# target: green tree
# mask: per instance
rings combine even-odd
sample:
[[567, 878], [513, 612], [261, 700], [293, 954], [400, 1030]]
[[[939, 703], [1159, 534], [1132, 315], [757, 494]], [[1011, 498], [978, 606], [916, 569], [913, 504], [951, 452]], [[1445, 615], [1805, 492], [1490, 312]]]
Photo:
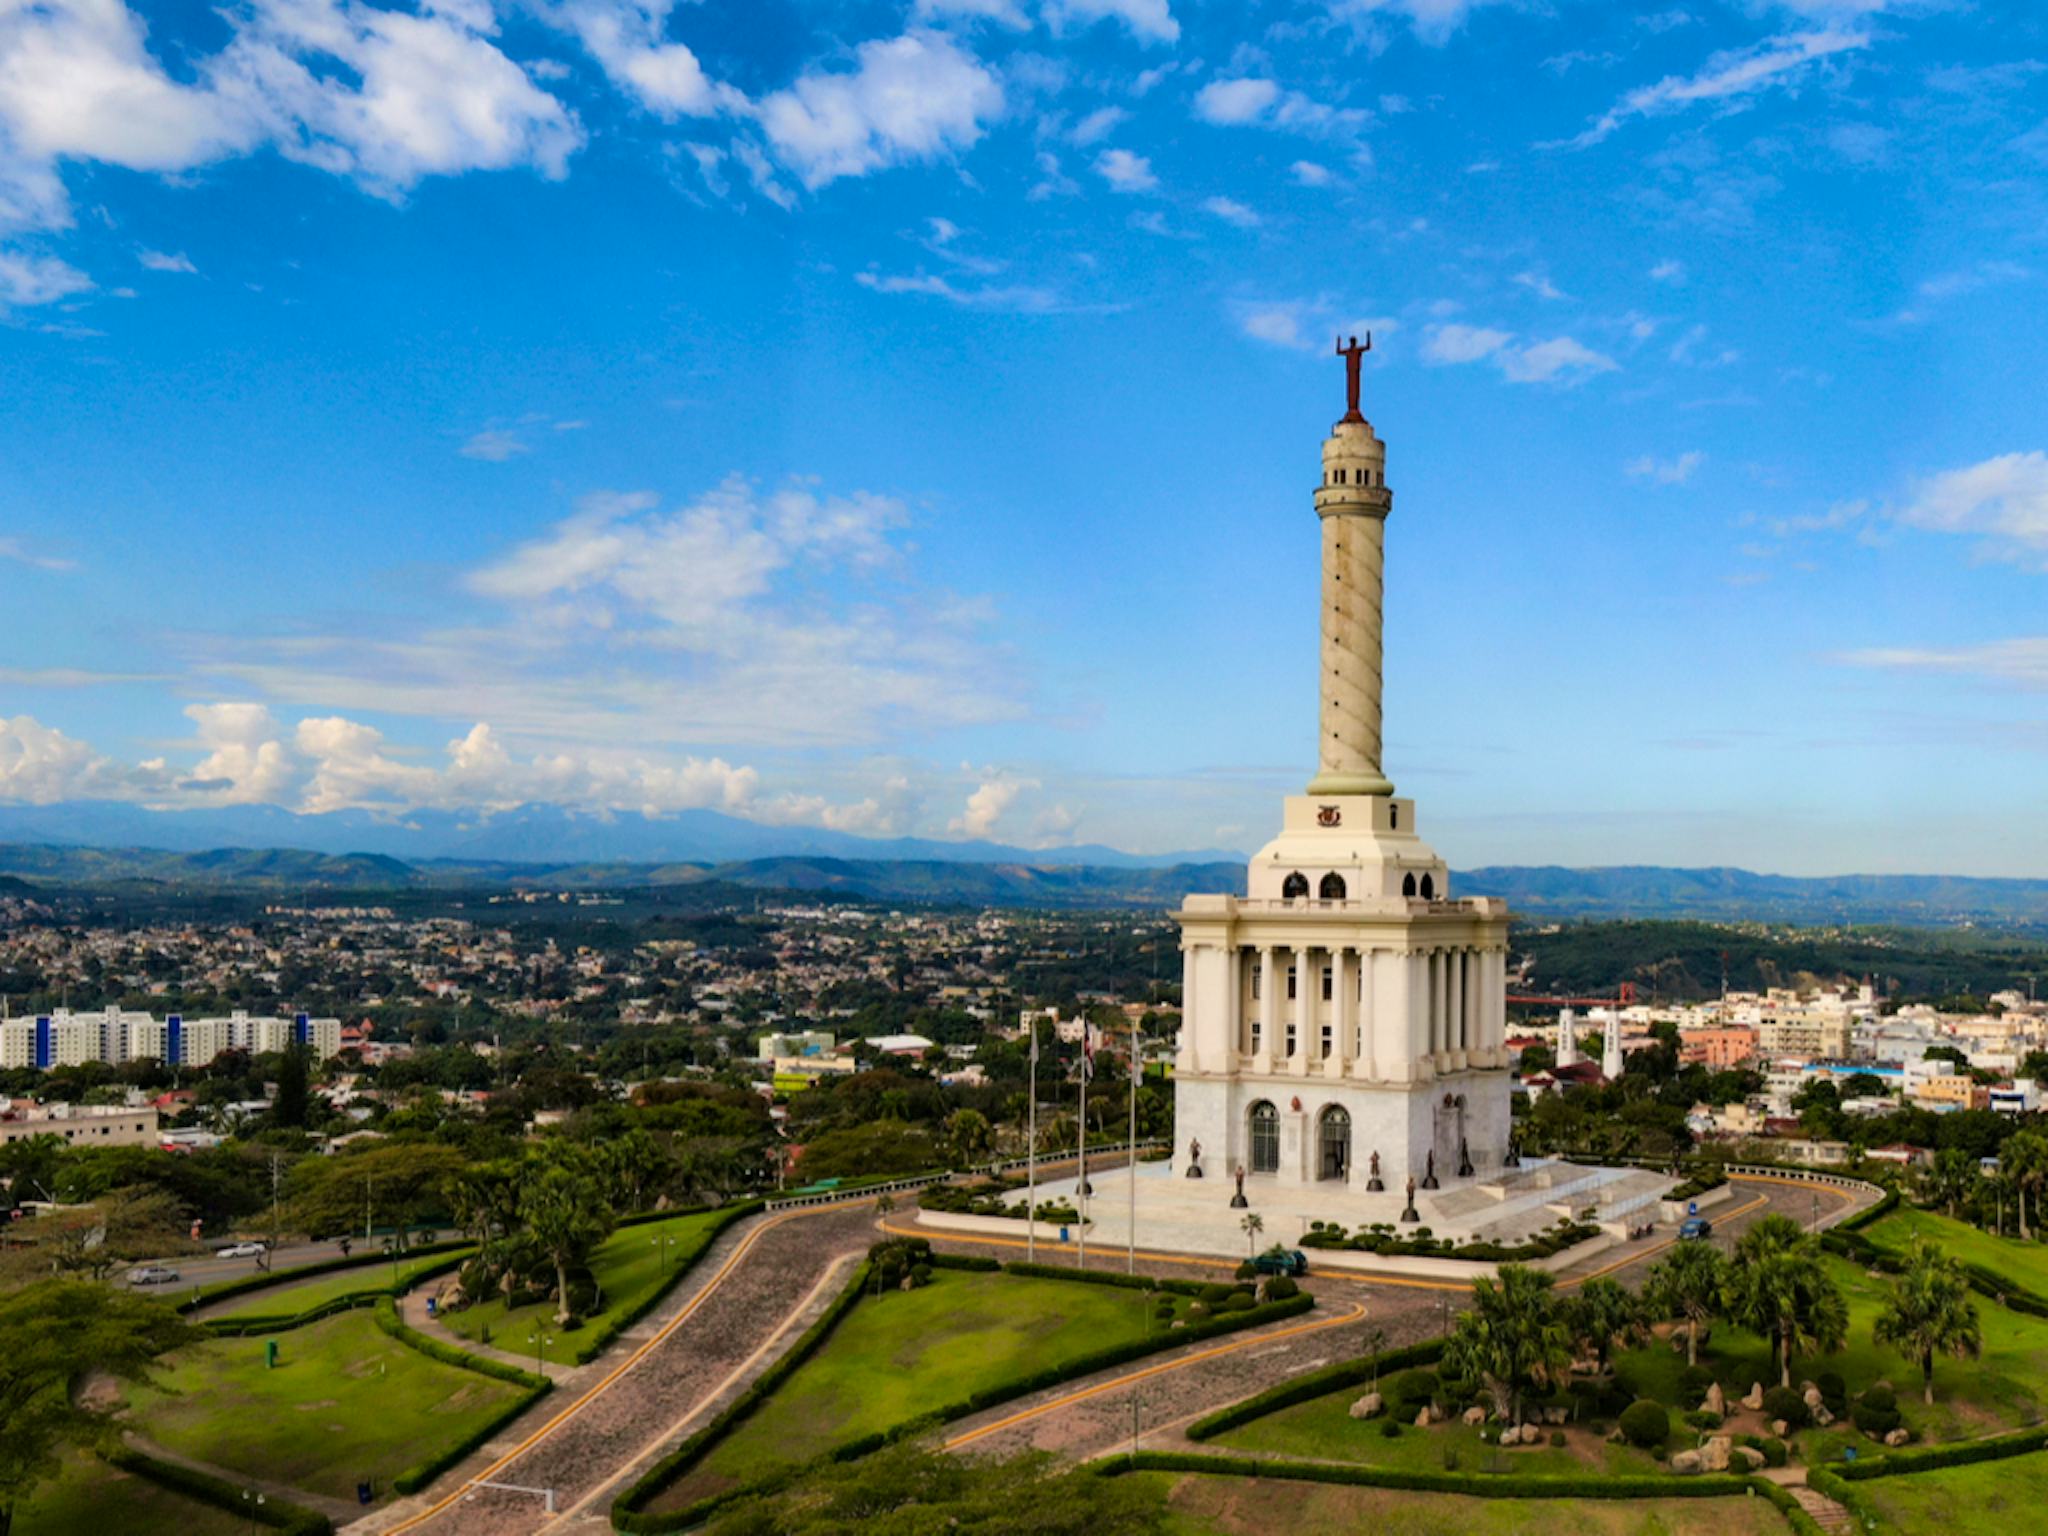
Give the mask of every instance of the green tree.
[[58, 1471], [60, 1453], [69, 1447], [87, 1444], [110, 1430], [107, 1419], [79, 1401], [76, 1389], [87, 1375], [98, 1371], [126, 1381], [149, 1381], [152, 1364], [165, 1353], [194, 1339], [198, 1333], [160, 1302], [86, 1281], [52, 1278], [0, 1297], [0, 1462], [0, 1536], [10, 1536], [16, 1507], [38, 1484]]
[[2048, 1136], [2030, 1129], [2017, 1132], [2004, 1142], [1998, 1153], [2001, 1170], [2015, 1191], [2019, 1234], [2022, 1241], [2031, 1241], [2032, 1233], [2028, 1218], [2028, 1195], [2034, 1195], [2037, 1215], [2039, 1191], [2048, 1179]]
[[1646, 1310], [1643, 1300], [1612, 1278], [1598, 1277], [1587, 1280], [1576, 1294], [1563, 1303], [1563, 1316], [1575, 1339], [1589, 1345], [1603, 1372], [1607, 1369], [1611, 1349], [1617, 1340], [1626, 1343], [1635, 1339], [1645, 1330]]
[[468, 1165], [468, 1159], [456, 1147], [430, 1142], [372, 1144], [337, 1156], [306, 1158], [292, 1169], [292, 1214], [299, 1227], [313, 1236], [336, 1236], [383, 1223], [399, 1227], [401, 1247], [406, 1229], [423, 1221], [445, 1219], [450, 1213], [448, 1186]]
[[1942, 1206], [1951, 1218], [1955, 1218], [1961, 1205], [1974, 1202], [1982, 1181], [1977, 1161], [1962, 1149], [1951, 1147], [1940, 1150], [1922, 1181], [1924, 1196], [1932, 1203]]
[[1923, 1374], [1923, 1402], [1932, 1406], [1934, 1360], [1937, 1353], [1947, 1353], [1959, 1359], [1979, 1356], [1983, 1344], [1977, 1310], [1959, 1260], [1940, 1252], [1927, 1238], [1915, 1239], [1904, 1270], [1891, 1285], [1889, 1297], [1874, 1323], [1873, 1338], [1878, 1344], [1894, 1347], [1918, 1364]]
[[1553, 1276], [1522, 1265], [1501, 1265], [1495, 1279], [1476, 1279], [1472, 1286], [1473, 1306], [1461, 1313], [1443, 1353], [1444, 1374], [1481, 1382], [1493, 1400], [1497, 1416], [1518, 1423], [1524, 1394], [1531, 1389], [1547, 1389], [1563, 1379], [1569, 1369], [1571, 1332], [1553, 1288]]
[[956, 1167], [971, 1167], [987, 1158], [994, 1139], [993, 1128], [986, 1116], [973, 1108], [961, 1108], [948, 1117], [945, 1127], [948, 1142]]
[[1681, 1243], [1649, 1270], [1643, 1296], [1650, 1307], [1664, 1317], [1684, 1320], [1688, 1330], [1688, 1366], [1698, 1365], [1698, 1341], [1707, 1324], [1720, 1312], [1728, 1286], [1727, 1265], [1723, 1255], [1706, 1241]]
[[1248, 1244], [1248, 1256], [1254, 1251], [1258, 1237], [1263, 1232], [1264, 1226], [1263, 1217], [1255, 1212], [1249, 1212], [1240, 1219], [1240, 1226], [1247, 1236]]
[[586, 1265], [591, 1254], [616, 1226], [614, 1213], [604, 1198], [602, 1184], [580, 1151], [564, 1144], [531, 1158], [524, 1171], [519, 1191], [518, 1214], [523, 1231], [536, 1252], [553, 1268], [557, 1284], [557, 1324], [565, 1324], [573, 1314], [570, 1270]]
[[1818, 1243], [1789, 1217], [1774, 1213], [1762, 1218], [1739, 1240], [1730, 1274], [1730, 1311], [1747, 1326], [1773, 1340], [1783, 1386], [1791, 1387], [1793, 1357], [1803, 1347], [1825, 1354], [1840, 1348], [1847, 1336], [1847, 1305], [1824, 1265]]
[[283, 1053], [279, 1061], [276, 1095], [272, 1103], [271, 1122], [279, 1127], [302, 1128], [307, 1125], [310, 1102], [308, 1053], [303, 1046], [293, 1045]]

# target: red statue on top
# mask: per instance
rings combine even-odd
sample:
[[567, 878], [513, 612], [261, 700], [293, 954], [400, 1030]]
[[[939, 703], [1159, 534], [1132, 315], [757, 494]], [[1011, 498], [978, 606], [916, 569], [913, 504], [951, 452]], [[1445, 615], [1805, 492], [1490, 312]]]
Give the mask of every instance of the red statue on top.
[[1347, 346], [1340, 334], [1337, 340], [1336, 354], [1345, 358], [1347, 366], [1347, 413], [1343, 419], [1347, 421], [1360, 421], [1364, 419], [1360, 411], [1360, 372], [1362, 355], [1372, 349], [1371, 335], [1369, 331], [1362, 346], [1354, 334]]

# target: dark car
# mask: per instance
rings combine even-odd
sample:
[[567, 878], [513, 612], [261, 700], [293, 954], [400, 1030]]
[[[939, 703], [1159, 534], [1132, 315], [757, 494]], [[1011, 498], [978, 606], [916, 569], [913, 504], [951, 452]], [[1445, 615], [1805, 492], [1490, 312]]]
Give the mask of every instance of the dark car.
[[1710, 1237], [1712, 1232], [1712, 1222], [1706, 1218], [1695, 1216], [1688, 1218], [1680, 1224], [1678, 1235], [1680, 1240], [1704, 1240]]
[[1276, 1247], [1258, 1255], [1251, 1261], [1256, 1271], [1262, 1274], [1297, 1276], [1305, 1275], [1308, 1271], [1307, 1257], [1300, 1249], [1291, 1250]]

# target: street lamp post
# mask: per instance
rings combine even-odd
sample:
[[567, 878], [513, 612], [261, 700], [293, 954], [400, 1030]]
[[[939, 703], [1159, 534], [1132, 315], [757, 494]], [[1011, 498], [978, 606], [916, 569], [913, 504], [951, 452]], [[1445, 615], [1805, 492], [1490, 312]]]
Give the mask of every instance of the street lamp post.
[[544, 1375], [545, 1358], [544, 1353], [546, 1347], [554, 1342], [552, 1337], [544, 1335], [542, 1329], [537, 1325], [531, 1337], [536, 1349], [536, 1375]]
[[658, 1237], [650, 1240], [652, 1244], [659, 1244], [662, 1254], [661, 1267], [665, 1273], [669, 1263], [669, 1249], [674, 1235], [665, 1227]]
[[245, 1489], [242, 1493], [243, 1506], [249, 1522], [249, 1531], [253, 1534], [257, 1530], [260, 1523], [260, 1513], [267, 1503], [267, 1497], [263, 1493]]

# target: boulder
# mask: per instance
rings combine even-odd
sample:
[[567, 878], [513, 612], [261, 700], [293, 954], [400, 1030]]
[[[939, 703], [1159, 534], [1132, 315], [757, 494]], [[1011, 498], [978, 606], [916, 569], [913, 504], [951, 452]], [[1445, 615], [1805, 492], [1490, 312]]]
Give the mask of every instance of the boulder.
[[1743, 1408], [1753, 1411], [1762, 1410], [1765, 1389], [1760, 1382], [1754, 1382], [1749, 1392], [1741, 1401]]
[[1703, 1461], [1701, 1452], [1688, 1450], [1675, 1453], [1670, 1460], [1670, 1468], [1673, 1473], [1684, 1475], [1698, 1474], [1702, 1469]]
[[1815, 1405], [1812, 1410], [1813, 1420], [1816, 1427], [1824, 1428], [1833, 1424], [1835, 1415], [1823, 1405]]
[[1702, 1409], [1719, 1417], [1725, 1417], [1727, 1412], [1725, 1393], [1718, 1381], [1711, 1384], [1701, 1405]]
[[1731, 1460], [1732, 1438], [1728, 1436], [1713, 1436], [1708, 1439], [1700, 1452], [1701, 1470], [1709, 1472], [1721, 1472], [1727, 1470]]
[[1521, 1442], [1521, 1431], [1519, 1426], [1507, 1426], [1501, 1430], [1498, 1443], [1504, 1447], [1513, 1447]]
[[1890, 1431], [1884, 1438], [1884, 1444], [1888, 1447], [1896, 1448], [1907, 1444], [1910, 1439], [1910, 1431], [1902, 1425]]
[[1552, 1405], [1544, 1408], [1542, 1416], [1543, 1421], [1546, 1425], [1561, 1426], [1569, 1423], [1569, 1411], [1566, 1407], [1559, 1405]]
[[1462, 1417], [1462, 1421], [1465, 1425], [1475, 1427], [1484, 1423], [1487, 1417], [1487, 1410], [1482, 1406], [1474, 1405], [1466, 1410]]
[[1735, 1458], [1742, 1462], [1748, 1471], [1755, 1472], [1762, 1470], [1767, 1464], [1767, 1459], [1762, 1451], [1754, 1447], [1739, 1446], [1734, 1449]]
[[1425, 1406], [1418, 1412], [1415, 1422], [1417, 1428], [1428, 1428], [1432, 1421], [1432, 1415], [1429, 1407]]
[[1772, 1436], [1783, 1440], [1789, 1432], [1788, 1422], [1782, 1419], [1772, 1420], [1771, 1426]]
[[1807, 1407], [1812, 1410], [1822, 1405], [1823, 1400], [1822, 1395], [1817, 1387], [1809, 1383], [1802, 1388], [1802, 1397]]
[[1371, 1392], [1361, 1397], [1351, 1405], [1349, 1412], [1351, 1418], [1359, 1420], [1370, 1419], [1379, 1415], [1385, 1409], [1381, 1393]]

